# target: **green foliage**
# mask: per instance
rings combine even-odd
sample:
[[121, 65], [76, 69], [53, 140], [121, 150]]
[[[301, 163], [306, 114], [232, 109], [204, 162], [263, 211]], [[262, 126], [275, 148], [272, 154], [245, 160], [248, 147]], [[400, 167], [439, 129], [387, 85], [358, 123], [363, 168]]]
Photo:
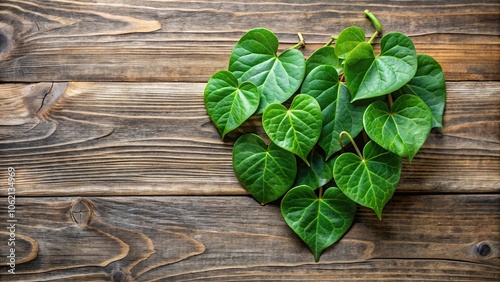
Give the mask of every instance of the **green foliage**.
[[297, 172], [296, 161], [294, 154], [283, 149], [271, 142], [268, 147], [259, 135], [251, 134], [245, 134], [238, 139], [234, 144], [233, 157], [233, 165], [236, 176], [244, 187], [251, 193], [253, 197], [263, 205], [279, 198], [292, 186]]
[[335, 181], [339, 187], [350, 199], [363, 206], [373, 209], [380, 220], [382, 216], [382, 210], [385, 205], [392, 196], [398, 184], [402, 167], [402, 158], [385, 150], [374, 142], [370, 141], [365, 145], [362, 157], [349, 152], [340, 155], [335, 162], [333, 172]]
[[[210, 78], [205, 89], [204, 100], [208, 114], [223, 139], [237, 128], [240, 135], [233, 147], [233, 168], [240, 183], [262, 205], [280, 200], [282, 216], [291, 229], [309, 246], [316, 262], [325, 249], [342, 238], [353, 222], [357, 204], [372, 209], [380, 220], [384, 207], [394, 194], [401, 176], [403, 157], [411, 162], [427, 139], [432, 127], [441, 127], [446, 98], [446, 88], [443, 71], [438, 63], [429, 55], [417, 54], [413, 42], [406, 35], [396, 32], [387, 33], [380, 41], [381, 52], [376, 56], [372, 43], [383, 28], [372, 13], [365, 11], [366, 16], [374, 23], [375, 31], [367, 42], [364, 30], [355, 26], [346, 28], [305, 59], [298, 49], [304, 45], [304, 41], [278, 54], [279, 42], [275, 34], [264, 28], [253, 29], [244, 34], [235, 46], [230, 56], [228, 70], [219, 71]], [[262, 136], [245, 131], [244, 123], [253, 115], [261, 115], [263, 131]], [[362, 154], [356, 145], [361, 142], [365, 143]], [[270, 140], [268, 146], [264, 140]]]
[[281, 203], [281, 209], [283, 217], [292, 230], [309, 246], [314, 256], [315, 261], [318, 261], [321, 253], [324, 249], [331, 245], [342, 237], [352, 224], [356, 211], [356, 204], [348, 198], [337, 188], [333, 187], [326, 190], [322, 197], [318, 197], [315, 193], [313, 189], [306, 185], [301, 185], [290, 190], [284, 197]]

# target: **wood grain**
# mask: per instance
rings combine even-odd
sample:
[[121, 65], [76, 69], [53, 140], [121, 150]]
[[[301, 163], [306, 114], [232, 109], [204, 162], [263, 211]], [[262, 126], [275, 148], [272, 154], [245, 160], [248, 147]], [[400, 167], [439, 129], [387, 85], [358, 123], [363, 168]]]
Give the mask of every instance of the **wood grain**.
[[[307, 247], [285, 224], [276, 205], [261, 206], [250, 197], [166, 197], [22, 198], [18, 201], [18, 235], [27, 238], [18, 252], [19, 257], [30, 257], [28, 261], [17, 264], [15, 280], [5, 273], [5, 266], [0, 266], [1, 281], [91, 281], [120, 281], [117, 277], [128, 277], [136, 281], [222, 281], [255, 279], [270, 281], [311, 280], [366, 280], [497, 281], [500, 277], [500, 220], [500, 195], [423, 195], [403, 196], [395, 196], [385, 209], [383, 222], [378, 220], [372, 211], [360, 207], [354, 225], [339, 243], [325, 250], [319, 263], [315, 263]], [[76, 210], [92, 214], [84, 224], [73, 219]], [[484, 257], [479, 255], [476, 248], [480, 242], [490, 246], [490, 253]], [[0, 240], [4, 241], [7, 235], [1, 228]], [[0, 213], [6, 213], [5, 207], [0, 205]], [[28, 254], [35, 248], [36, 257]]]
[[59, 81], [156, 81], [205, 82], [217, 70], [227, 68], [229, 54], [237, 40], [247, 30], [257, 27], [266, 27], [275, 32], [282, 43], [281, 50], [297, 42], [296, 33], [302, 31], [308, 44], [304, 52], [306, 56], [326, 42], [334, 34], [351, 25], [361, 26], [370, 35], [374, 28], [363, 14], [363, 10], [370, 9], [382, 21], [384, 32], [399, 31], [412, 37], [418, 52], [431, 55], [442, 65], [448, 80], [499, 80], [500, 51], [498, 22], [500, 13], [500, 4], [495, 0], [478, 3], [461, 0], [418, 1], [418, 5], [411, 1], [399, 1], [395, 4], [381, 1], [339, 3], [320, 1], [226, 1], [123, 1], [3, 0], [0, 6], [0, 79], [8, 82]]
[[[196, 83], [74, 83], [6, 84], [0, 85], [0, 161], [4, 171], [9, 166], [16, 168], [18, 192], [21, 196], [108, 195], [136, 195], [139, 188], [141, 195], [241, 195], [246, 193], [234, 176], [231, 158], [232, 142], [223, 142], [207, 116], [203, 103], [204, 84]], [[411, 165], [405, 162], [399, 191], [447, 193], [468, 192], [498, 192], [500, 180], [500, 82], [457, 82], [448, 84], [448, 100], [442, 132], [432, 134]], [[252, 130], [257, 124], [249, 124], [246, 129]]]

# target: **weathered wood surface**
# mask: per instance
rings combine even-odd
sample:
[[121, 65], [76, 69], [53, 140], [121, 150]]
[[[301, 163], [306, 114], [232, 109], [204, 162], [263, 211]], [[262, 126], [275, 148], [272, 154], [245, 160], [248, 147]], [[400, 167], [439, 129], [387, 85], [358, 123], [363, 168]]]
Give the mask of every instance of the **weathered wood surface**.
[[402, 1], [393, 2], [379, 1], [362, 2], [350, 1], [309, 1], [305, 3], [299, 0], [279, 1], [107, 1], [91, 1], [1, 0], [0, 8], [0, 81], [162, 81], [205, 82], [215, 70], [227, 68], [228, 54], [236, 41], [245, 30], [260, 26], [276, 31], [285, 48], [297, 42], [296, 33], [301, 31], [309, 45], [305, 51], [306, 55], [328, 41], [331, 35], [336, 34], [349, 25], [360, 25], [370, 34], [373, 28], [361, 11], [369, 8], [382, 20], [385, 32], [400, 31], [412, 37], [419, 52], [429, 54], [441, 63], [446, 72], [448, 80], [500, 80], [498, 55], [500, 51], [498, 26], [500, 5], [497, 0], [475, 2], [466, 0]]
[[[222, 142], [215, 128], [210, 122], [203, 104], [204, 83], [72, 83], [8, 84], [0, 85], [0, 150], [0, 163], [15, 167], [18, 175], [19, 195], [28, 196], [53, 195], [136, 195], [139, 186], [141, 195], [245, 194], [234, 175], [231, 160], [232, 142]], [[410, 166], [406, 162], [398, 190], [403, 191], [445, 193], [499, 192], [500, 176], [500, 82], [449, 82], [448, 87], [448, 102], [442, 132], [434, 132]]]
[[[7, 184], [7, 167], [16, 167], [17, 276], [9, 276], [4, 262], [8, 251], [6, 185], [0, 189], [0, 238], [0, 281], [160, 281], [309, 280], [500, 281], [500, 48], [500, 4], [497, 0], [474, 2], [463, 0], [403, 1], [273, 1], [240, 1], [108, 0], [104, 1], [30, 0], [0, 0], [0, 183]], [[297, 42], [296, 33], [302, 31], [308, 44], [303, 51], [306, 56], [348, 25], [359, 25], [369, 33], [374, 29], [361, 12], [368, 8], [382, 20], [384, 32], [401, 31], [411, 36], [419, 52], [433, 56], [443, 67], [447, 81], [448, 95], [443, 130], [434, 132], [410, 166], [406, 162], [397, 194], [384, 210], [384, 220], [379, 222], [371, 211], [360, 207], [355, 224], [341, 242], [326, 250], [317, 265], [307, 248], [286, 226], [276, 205], [261, 207], [238, 184], [231, 167], [231, 142], [222, 142], [204, 110], [202, 96], [205, 83], [214, 71], [226, 68], [229, 54], [235, 42], [248, 29], [259, 26], [274, 30], [282, 42], [281, 50]], [[250, 129], [260, 123], [257, 119], [245, 125]]]
[[[360, 208], [355, 224], [340, 242], [326, 251], [319, 264], [315, 264], [309, 251], [288, 228], [282, 219], [277, 205], [260, 206], [250, 197], [175, 197], [21, 198], [17, 215], [21, 218], [18, 226], [24, 237], [19, 239], [22, 244], [18, 254], [27, 261], [19, 265], [16, 280], [8, 276], [1, 281], [58, 281], [68, 279], [79, 281], [109, 281], [112, 276], [126, 275], [137, 281], [184, 281], [201, 280], [205, 281], [252, 280], [286, 281], [295, 280], [373, 280], [499, 281], [500, 256], [499, 195], [416, 195], [395, 197], [384, 211], [384, 221], [379, 221], [371, 210]], [[489, 246], [490, 254], [481, 256], [476, 247]], [[0, 213], [7, 213], [5, 206], [0, 206]]]

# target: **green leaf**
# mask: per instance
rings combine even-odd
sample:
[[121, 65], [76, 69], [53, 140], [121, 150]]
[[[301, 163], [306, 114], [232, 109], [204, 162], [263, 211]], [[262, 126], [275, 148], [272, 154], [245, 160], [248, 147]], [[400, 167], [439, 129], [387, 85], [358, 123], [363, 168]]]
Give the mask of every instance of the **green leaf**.
[[373, 209], [380, 220], [382, 217], [382, 209], [392, 196], [396, 188], [399, 181], [402, 167], [402, 158], [392, 153], [387, 151], [371, 140], [365, 146], [363, 150], [363, 158], [353, 153], [345, 153], [339, 156], [335, 162], [333, 173], [335, 181], [344, 194], [352, 200], [363, 206]]
[[324, 156], [315, 150], [309, 155], [310, 161], [310, 166], [303, 162], [300, 162], [297, 169], [297, 176], [295, 181], [294, 186], [307, 185], [312, 188], [316, 189], [328, 183], [333, 177], [332, 171], [335, 158], [326, 161]]
[[257, 87], [253, 84], [249, 82], [244, 82], [239, 85], [235, 76], [230, 71], [219, 71], [212, 76], [205, 87], [204, 94], [204, 102], [209, 116], [223, 138], [228, 133], [238, 127], [252, 115], [256, 110], [258, 106], [260, 96]]
[[281, 211], [284, 219], [289, 226], [310, 248], [314, 256], [315, 261], [318, 262], [322, 251], [336, 242], [346, 233], [352, 224], [356, 211], [356, 204], [345, 196], [338, 188], [334, 187], [327, 189], [321, 198], [317, 197], [313, 189], [305, 185], [292, 188], [284, 197], [281, 203]]
[[373, 47], [368, 43], [362, 43], [358, 44], [345, 60], [345, 75], [346, 83], [350, 91], [353, 96], [352, 101], [381, 96], [396, 91], [412, 79], [416, 72], [417, 68], [417, 58], [415, 48], [413, 42], [406, 36], [400, 33], [389, 33], [384, 36], [381, 41], [381, 54], [375, 58]]
[[402, 157], [408, 158], [410, 162], [426, 140], [432, 127], [432, 115], [431, 111], [425, 103], [417, 96], [407, 94], [398, 98], [389, 110], [387, 104], [379, 100], [371, 104], [365, 111], [363, 119], [366, 132], [370, 138], [384, 148]]
[[408, 83], [399, 90], [399, 94], [413, 94], [418, 96], [425, 102], [432, 112], [433, 120], [432, 127], [442, 127], [442, 120], [446, 99], [446, 85], [443, 71], [439, 63], [429, 56], [424, 54], [418, 54], [417, 57], [418, 65], [416, 74]]
[[277, 52], [279, 45], [276, 35], [267, 29], [257, 28], [249, 31], [242, 37], [235, 46], [231, 54], [229, 64], [229, 71], [233, 72], [240, 82], [249, 81], [255, 84], [258, 88], [261, 95], [257, 114], [262, 113], [267, 106], [274, 102], [282, 103], [292, 96], [300, 86], [305, 74], [305, 60], [303, 55], [299, 50], [293, 49], [288, 49], [277, 57]]
[[267, 148], [264, 141], [258, 135], [252, 134], [245, 134], [235, 142], [233, 152], [233, 167], [236, 175], [242, 186], [246, 188], [258, 202], [263, 205], [279, 198], [292, 186], [296, 175], [297, 168], [295, 155], [283, 149], [271, 142]]
[[[337, 72], [332, 66], [319, 66], [309, 73], [302, 84], [301, 92], [313, 96], [318, 102], [322, 110], [323, 126], [319, 142], [320, 146], [326, 151], [327, 160], [336, 152], [340, 150], [339, 135], [342, 131], [347, 131], [350, 135], [354, 137], [360, 133], [363, 128], [363, 114], [366, 106], [356, 104], [350, 102], [351, 97], [347, 88], [343, 83], [339, 81]], [[346, 136], [342, 141], [345, 146], [349, 140]]]
[[335, 53], [334, 47], [328, 46], [323, 46], [312, 53], [306, 61], [306, 76], [315, 68], [319, 66], [326, 65], [335, 67], [337, 72], [342, 71], [342, 67]]
[[337, 57], [342, 59], [346, 59], [349, 53], [359, 44], [365, 41], [365, 35], [364, 31], [360, 28], [356, 26], [352, 26], [345, 29], [339, 34], [335, 44], [335, 53]]
[[276, 103], [269, 105], [264, 112], [262, 118], [263, 127], [266, 133], [272, 141], [282, 148], [300, 156], [308, 165], [307, 156], [318, 140], [321, 133], [322, 120], [320, 107], [317, 101], [311, 96], [304, 94], [299, 94], [293, 100], [289, 110], [286, 109], [283, 105]]

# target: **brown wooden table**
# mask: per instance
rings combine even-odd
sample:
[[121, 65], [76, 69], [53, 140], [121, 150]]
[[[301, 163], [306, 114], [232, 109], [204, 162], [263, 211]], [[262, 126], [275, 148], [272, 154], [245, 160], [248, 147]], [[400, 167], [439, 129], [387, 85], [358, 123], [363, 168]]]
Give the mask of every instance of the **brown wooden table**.
[[[128, 281], [329, 280], [336, 281], [359, 280], [500, 281], [500, 276], [500, 4], [496, 1], [435, 0], [431, 1], [172, 1], [112, 0], [108, 1], [22, 0], [1, 0], [0, 7], [0, 281]], [[302, 50], [306, 56], [348, 25], [359, 25], [370, 34], [374, 29], [362, 13], [369, 8], [381, 21], [385, 32], [400, 31], [412, 37], [418, 52], [432, 55], [443, 67], [447, 81], [448, 94], [443, 130], [433, 132], [411, 165], [404, 163], [402, 178], [395, 196], [385, 209], [383, 221], [379, 221], [373, 212], [360, 207], [354, 225], [339, 243], [325, 250], [319, 263], [315, 263], [307, 247], [284, 223], [277, 205], [261, 206], [246, 193], [235, 178], [231, 163], [232, 144], [222, 141], [207, 116], [203, 104], [203, 91], [206, 81], [215, 71], [227, 68], [229, 55], [236, 41], [247, 29], [266, 26], [279, 36], [280, 51], [297, 43], [296, 32], [302, 32], [308, 45]], [[8, 168], [15, 168], [15, 206], [8, 205]], [[16, 275], [8, 274], [9, 238], [15, 236]], [[14, 215], [15, 233], [10, 228], [9, 213]]]

